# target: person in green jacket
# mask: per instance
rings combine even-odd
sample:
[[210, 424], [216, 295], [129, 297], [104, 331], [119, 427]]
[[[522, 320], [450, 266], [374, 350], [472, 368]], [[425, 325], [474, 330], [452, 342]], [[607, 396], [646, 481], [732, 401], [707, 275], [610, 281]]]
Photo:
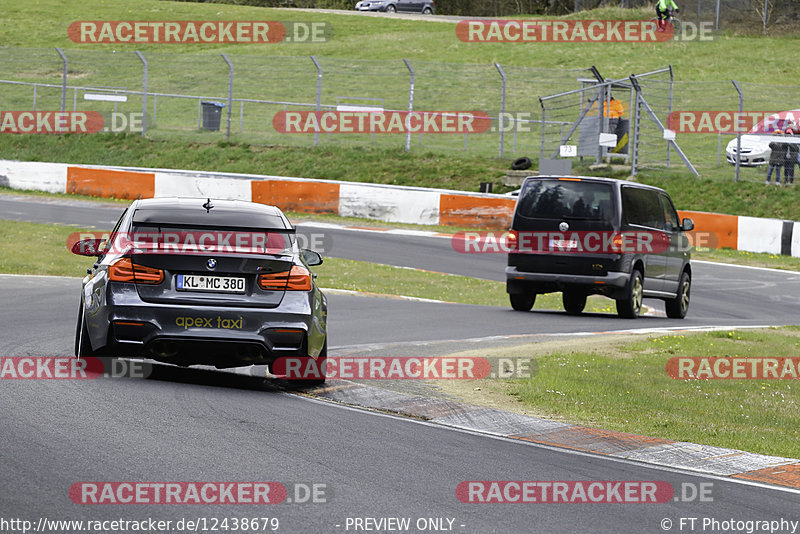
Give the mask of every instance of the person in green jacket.
[[676, 3], [672, 0], [659, 0], [656, 4], [656, 11], [658, 18], [658, 27], [657, 31], [662, 32], [665, 30], [666, 22], [669, 19], [671, 11], [679, 12], [679, 9]]

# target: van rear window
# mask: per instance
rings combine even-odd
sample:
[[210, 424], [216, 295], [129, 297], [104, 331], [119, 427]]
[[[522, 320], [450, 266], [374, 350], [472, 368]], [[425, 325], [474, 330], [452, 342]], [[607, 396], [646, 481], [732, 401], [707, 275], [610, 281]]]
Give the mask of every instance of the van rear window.
[[528, 218], [561, 219], [574, 219], [612, 221], [614, 216], [613, 188], [610, 184], [587, 181], [544, 180], [529, 180], [520, 196], [516, 213]]

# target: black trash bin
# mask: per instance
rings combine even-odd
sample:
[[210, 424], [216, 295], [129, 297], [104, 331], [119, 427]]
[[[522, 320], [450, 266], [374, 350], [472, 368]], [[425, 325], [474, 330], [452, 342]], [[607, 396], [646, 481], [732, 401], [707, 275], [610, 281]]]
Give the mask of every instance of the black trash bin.
[[203, 129], [210, 131], [219, 131], [220, 127], [222, 110], [225, 106], [225, 103], [206, 101], [201, 102], [202, 108], [202, 123]]

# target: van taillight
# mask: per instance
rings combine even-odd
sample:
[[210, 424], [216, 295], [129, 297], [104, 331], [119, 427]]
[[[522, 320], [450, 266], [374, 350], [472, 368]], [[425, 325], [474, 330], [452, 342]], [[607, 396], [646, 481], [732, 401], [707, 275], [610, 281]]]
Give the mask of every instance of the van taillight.
[[259, 275], [257, 280], [260, 288], [266, 290], [282, 290], [311, 291], [311, 273], [305, 267], [294, 265], [290, 271]]
[[518, 231], [512, 229], [508, 231], [506, 241], [507, 247], [509, 251], [513, 251], [518, 249], [518, 242], [519, 240]]
[[621, 234], [617, 233], [613, 235], [610, 248], [610, 252], [619, 253], [623, 253], [623, 242], [624, 236]]
[[125, 282], [133, 282], [141, 284], [159, 284], [163, 282], [164, 278], [164, 272], [160, 269], [138, 265], [133, 265], [131, 259], [126, 257], [116, 261], [108, 267], [108, 277], [110, 281]]

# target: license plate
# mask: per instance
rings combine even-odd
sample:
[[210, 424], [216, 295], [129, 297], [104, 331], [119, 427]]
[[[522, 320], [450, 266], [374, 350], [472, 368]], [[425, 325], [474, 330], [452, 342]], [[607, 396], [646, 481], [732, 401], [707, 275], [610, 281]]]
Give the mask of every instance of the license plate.
[[576, 240], [564, 240], [550, 239], [550, 249], [569, 250], [578, 248], [578, 244]]
[[208, 291], [230, 293], [245, 293], [245, 278], [239, 277], [208, 276], [204, 275], [187, 275], [179, 274], [177, 277], [177, 289], [183, 291]]

